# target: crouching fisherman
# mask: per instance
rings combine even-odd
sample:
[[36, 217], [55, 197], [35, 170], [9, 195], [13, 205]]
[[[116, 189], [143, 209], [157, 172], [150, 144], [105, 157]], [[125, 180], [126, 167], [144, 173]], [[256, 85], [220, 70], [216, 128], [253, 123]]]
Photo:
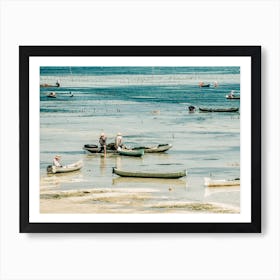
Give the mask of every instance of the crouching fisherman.
[[60, 155], [56, 155], [53, 160], [53, 166], [58, 167], [62, 167], [62, 165], [60, 161], [61, 160], [61, 156]]

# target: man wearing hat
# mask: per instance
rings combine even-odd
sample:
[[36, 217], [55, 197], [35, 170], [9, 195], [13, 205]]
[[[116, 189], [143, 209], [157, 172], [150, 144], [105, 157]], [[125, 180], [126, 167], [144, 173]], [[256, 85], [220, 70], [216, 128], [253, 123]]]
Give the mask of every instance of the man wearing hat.
[[60, 167], [62, 167], [61, 162], [60, 164], [61, 156], [60, 155], [56, 155], [53, 160], [53, 166]]
[[106, 153], [106, 143], [107, 137], [106, 139], [105, 133], [101, 133], [100, 136], [99, 141], [100, 147], [100, 151], [98, 152], [103, 152], [103, 150], [105, 155]]
[[119, 133], [117, 133], [117, 135], [115, 139], [115, 147], [117, 151], [119, 149], [117, 148], [122, 148], [123, 146], [123, 142], [122, 135], [119, 131]]

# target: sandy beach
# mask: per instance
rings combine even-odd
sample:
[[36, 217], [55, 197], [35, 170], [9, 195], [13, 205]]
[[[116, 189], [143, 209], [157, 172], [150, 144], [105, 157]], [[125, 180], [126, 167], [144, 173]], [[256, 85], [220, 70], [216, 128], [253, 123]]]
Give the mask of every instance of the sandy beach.
[[202, 202], [188, 201], [172, 199], [172, 193], [174, 189], [169, 189], [170, 197], [168, 193], [158, 201], [154, 196], [155, 190], [146, 188], [133, 189], [121, 188], [114, 188], [96, 189], [92, 189], [61, 191], [50, 190], [48, 191], [41, 191], [40, 200], [40, 213], [117, 213], [121, 214], [150, 213], [234, 213], [239, 213], [238, 207], [229, 207], [220, 203]]

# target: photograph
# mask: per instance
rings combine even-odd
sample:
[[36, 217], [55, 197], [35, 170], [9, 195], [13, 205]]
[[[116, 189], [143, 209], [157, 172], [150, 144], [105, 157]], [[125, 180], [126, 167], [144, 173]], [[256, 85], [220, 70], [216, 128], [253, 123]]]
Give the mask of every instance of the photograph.
[[240, 98], [244, 93], [240, 92], [240, 67], [191, 66], [157, 67], [118, 66], [112, 67], [41, 66], [40, 71], [40, 132], [40, 213], [132, 213], [143, 214], [156, 213], [160, 214], [187, 213], [240, 213]]

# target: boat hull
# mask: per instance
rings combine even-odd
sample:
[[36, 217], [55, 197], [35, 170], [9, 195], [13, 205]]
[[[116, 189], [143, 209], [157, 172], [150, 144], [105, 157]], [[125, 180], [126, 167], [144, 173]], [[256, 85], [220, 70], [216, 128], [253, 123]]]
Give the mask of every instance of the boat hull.
[[[103, 154], [103, 150], [101, 153], [101, 148], [96, 145], [92, 144], [85, 144], [83, 148], [83, 150], [84, 150], [90, 154], [91, 154], [94, 153], [92, 154], [98, 153]], [[113, 150], [108, 147], [107, 146], [106, 153], [113, 153], [117, 154], [118, 151], [114, 149], [115, 150]]]
[[236, 112], [240, 109], [238, 108], [199, 108], [199, 111], [202, 112]]
[[234, 186], [240, 186], [240, 180], [213, 180], [209, 178], [204, 178], [204, 185], [208, 187], [217, 187]]
[[118, 154], [125, 156], [129, 156], [140, 157], [144, 155], [144, 151], [143, 149], [135, 150], [127, 150], [123, 149], [125, 150], [120, 150], [119, 149]]
[[171, 148], [173, 146], [170, 144], [159, 144], [159, 145], [151, 147], [136, 147], [131, 149], [134, 150], [144, 149], [144, 152], [147, 153], [158, 153], [165, 152]]
[[62, 173], [66, 173], [76, 171], [81, 169], [83, 165], [83, 163], [81, 159], [80, 161], [79, 161], [75, 163], [60, 167], [52, 166], [51, 165], [47, 167], [47, 173], [49, 174]]
[[240, 99], [240, 96], [232, 96], [234, 97], [227, 95], [226, 94], [226, 99], [234, 99], [232, 100], [236, 99]]
[[113, 168], [113, 173], [123, 177], [130, 177], [149, 178], [155, 178], [174, 179], [175, 179], [187, 176], [186, 175], [186, 170], [181, 171], [177, 172], [152, 172], [146, 171], [148, 172], [140, 171], [128, 171], [122, 170], [115, 168]]

